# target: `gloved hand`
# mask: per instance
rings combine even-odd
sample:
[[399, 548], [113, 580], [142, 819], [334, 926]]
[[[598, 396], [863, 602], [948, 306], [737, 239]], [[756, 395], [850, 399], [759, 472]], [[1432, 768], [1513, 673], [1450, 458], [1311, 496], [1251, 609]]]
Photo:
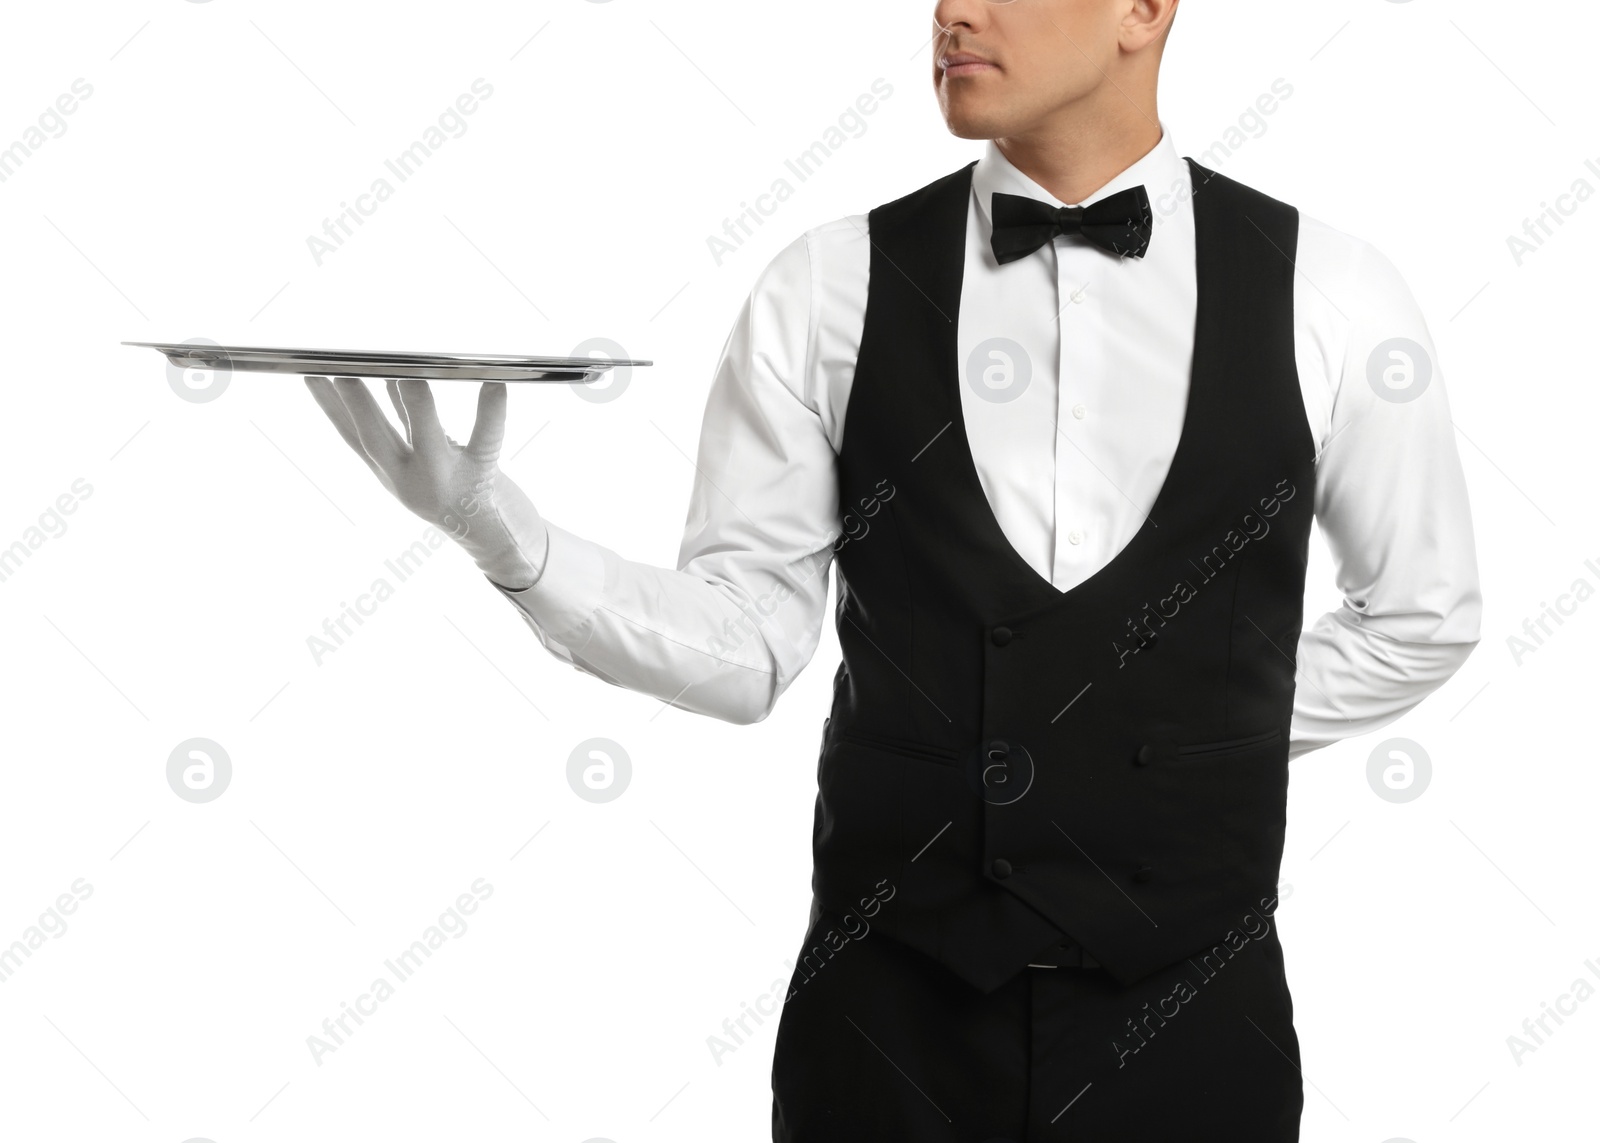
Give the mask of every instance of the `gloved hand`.
[[487, 382], [480, 387], [476, 419], [466, 447], [444, 434], [428, 383], [418, 379], [389, 380], [386, 387], [407, 435], [402, 439], [360, 378], [307, 376], [307, 387], [345, 440], [385, 486], [407, 508], [454, 538], [490, 580], [512, 591], [532, 586], [542, 571], [548, 543], [547, 527], [527, 495], [500, 470], [497, 462], [504, 436], [507, 397], [505, 383]]

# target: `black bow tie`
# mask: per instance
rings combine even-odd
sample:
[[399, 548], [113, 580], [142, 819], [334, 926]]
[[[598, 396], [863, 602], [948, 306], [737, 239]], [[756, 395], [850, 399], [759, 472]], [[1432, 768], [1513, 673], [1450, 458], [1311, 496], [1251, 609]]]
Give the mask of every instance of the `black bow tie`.
[[1142, 258], [1148, 250], [1153, 222], [1149, 198], [1143, 186], [1136, 186], [1109, 196], [1086, 207], [1055, 207], [1033, 198], [994, 192], [991, 202], [992, 233], [991, 245], [997, 261], [1004, 264], [1024, 257], [1051, 241], [1058, 234], [1079, 234], [1092, 243], [1113, 254]]

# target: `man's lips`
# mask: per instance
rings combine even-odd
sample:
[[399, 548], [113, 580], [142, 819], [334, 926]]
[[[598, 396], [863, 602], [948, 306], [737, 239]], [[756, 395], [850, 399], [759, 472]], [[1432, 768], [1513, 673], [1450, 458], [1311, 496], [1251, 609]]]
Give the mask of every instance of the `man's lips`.
[[997, 65], [982, 57], [969, 52], [959, 51], [947, 53], [939, 59], [938, 64], [944, 75], [951, 77], [975, 74], [988, 71], [999, 70]]

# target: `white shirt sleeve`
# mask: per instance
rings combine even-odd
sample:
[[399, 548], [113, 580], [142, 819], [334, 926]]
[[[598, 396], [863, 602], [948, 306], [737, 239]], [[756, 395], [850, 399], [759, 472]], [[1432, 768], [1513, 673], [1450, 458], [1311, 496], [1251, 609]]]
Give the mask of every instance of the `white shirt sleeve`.
[[811, 372], [815, 319], [809, 238], [803, 235], [774, 258], [754, 286], [725, 345], [703, 414], [693, 486], [676, 571], [630, 560], [549, 522], [549, 546], [540, 578], [519, 592], [493, 585], [517, 606], [543, 645], [554, 655], [614, 685], [655, 696], [681, 708], [736, 723], [760, 722], [815, 653], [826, 611], [829, 569], [838, 528], [836, 453], [816, 408]]
[[1299, 368], [1329, 381], [1323, 394], [1306, 384], [1308, 417], [1319, 448], [1314, 512], [1334, 559], [1336, 579], [1344, 603], [1309, 626], [1299, 638], [1297, 684], [1291, 732], [1291, 758], [1344, 738], [1378, 730], [1414, 707], [1455, 673], [1480, 639], [1481, 599], [1468, 498], [1438, 356], [1418, 306], [1396, 268], [1374, 247], [1303, 218], [1296, 297], [1312, 316], [1300, 325]]

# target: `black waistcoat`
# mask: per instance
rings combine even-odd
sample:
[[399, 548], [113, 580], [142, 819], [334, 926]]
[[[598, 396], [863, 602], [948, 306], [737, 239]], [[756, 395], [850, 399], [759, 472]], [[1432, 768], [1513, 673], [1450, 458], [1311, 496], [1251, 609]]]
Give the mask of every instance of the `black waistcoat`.
[[1314, 451], [1294, 361], [1293, 296], [1298, 212], [1192, 162], [1199, 304], [1184, 425], [1166, 480], [1141, 530], [1104, 568], [1064, 594], [1033, 569], [1008, 542], [980, 485], [963, 422], [957, 349], [971, 165], [870, 213], [870, 278], [864, 330], [838, 458], [842, 515], [837, 622], [843, 656], [822, 743], [814, 836], [814, 907], [864, 916], [875, 930], [919, 949], [987, 992], [1067, 936], [1125, 985], [1208, 945], [1273, 904], [1285, 829], [1288, 739], [1313, 497]]

